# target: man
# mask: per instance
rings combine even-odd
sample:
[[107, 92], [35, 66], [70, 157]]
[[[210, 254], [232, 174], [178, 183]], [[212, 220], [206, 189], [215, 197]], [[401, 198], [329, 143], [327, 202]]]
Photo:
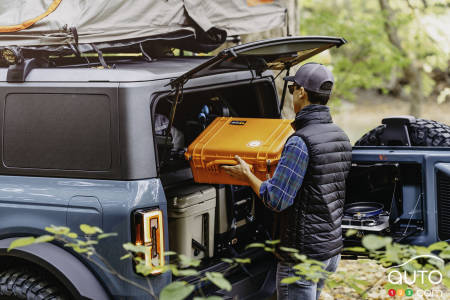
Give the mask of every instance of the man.
[[[287, 77], [284, 79], [293, 83], [288, 87], [293, 96], [293, 103], [296, 116], [292, 126], [296, 132], [287, 140], [277, 167], [272, 178], [263, 182], [254, 175], [245, 161], [236, 155], [239, 164], [235, 166], [222, 166], [229, 175], [248, 182], [254, 191], [269, 208], [280, 213], [280, 246], [298, 249], [300, 253], [324, 263], [324, 268], [330, 272], [334, 272], [338, 266], [342, 244], [341, 222], [345, 195], [345, 180], [351, 167], [351, 145], [347, 136], [340, 128], [333, 123], [327, 104], [334, 84], [334, 79], [331, 73], [325, 66], [315, 63], [308, 63], [299, 68], [294, 76]], [[302, 278], [294, 283], [287, 285], [280, 283], [283, 278], [295, 276], [294, 263], [289, 256], [284, 255], [285, 260], [278, 262], [277, 273], [277, 291], [278, 299], [318, 299], [325, 280], [315, 283]]]

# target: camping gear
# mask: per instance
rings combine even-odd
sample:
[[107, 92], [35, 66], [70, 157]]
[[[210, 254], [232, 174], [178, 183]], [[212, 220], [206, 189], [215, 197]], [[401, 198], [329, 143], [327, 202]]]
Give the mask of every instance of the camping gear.
[[246, 2], [242, 1], [175, 0], [163, 1], [135, 0], [98, 0], [94, 1], [60, 0], [37, 1], [23, 0], [2, 0], [0, 4], [0, 47], [16, 46], [31, 51], [36, 50], [57, 55], [64, 53], [68, 54], [90, 52], [101, 50], [123, 51], [132, 48], [136, 51], [144, 42], [166, 44], [171, 47], [200, 52], [209, 52], [220, 46], [230, 36], [266, 31], [275, 28], [286, 26], [286, 9], [279, 0]]
[[169, 190], [166, 194], [168, 201], [169, 243], [169, 249], [176, 252], [193, 258], [212, 257], [214, 249], [214, 235], [216, 196], [216, 190], [213, 186], [205, 185], [191, 184]]
[[194, 179], [197, 183], [229, 184], [240, 185], [248, 185], [248, 183], [238, 180], [225, 173], [221, 166], [224, 165], [237, 165], [235, 155], [238, 155], [249, 164], [252, 171], [259, 179], [264, 180], [270, 178], [273, 174], [280, 158], [283, 147], [288, 137], [294, 132], [290, 124], [293, 120], [277, 119], [250, 118], [218, 117], [189, 145], [184, 157], [189, 160]]
[[374, 202], [355, 202], [344, 205], [344, 215], [342, 219], [342, 229], [354, 229], [362, 231], [380, 232], [389, 227], [389, 212], [384, 210], [384, 205], [380, 203]]
[[219, 234], [229, 233], [229, 237], [233, 238], [237, 228], [254, 221], [254, 206], [255, 196], [250, 187], [246, 186], [228, 185], [219, 185], [217, 188], [217, 203], [215, 208], [216, 212], [216, 225], [215, 232]]
[[362, 219], [376, 216], [380, 215], [383, 211], [384, 207], [383, 204], [374, 202], [356, 202], [354, 203], [346, 204], [344, 208], [344, 214], [347, 216], [351, 216], [355, 219]]

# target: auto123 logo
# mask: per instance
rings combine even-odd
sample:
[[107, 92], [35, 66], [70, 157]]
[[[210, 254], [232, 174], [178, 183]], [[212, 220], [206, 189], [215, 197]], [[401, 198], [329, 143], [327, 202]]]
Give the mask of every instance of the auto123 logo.
[[[420, 255], [412, 258], [400, 265], [387, 268], [388, 280], [392, 285], [415, 285], [419, 283], [423, 286], [430, 284], [433, 286], [438, 285], [442, 282], [443, 278], [441, 271], [437, 270], [417, 270], [415, 269], [409, 272], [403, 267], [415, 260], [423, 258], [431, 259], [435, 261], [434, 265], [440, 265], [444, 266], [445, 264], [444, 260], [434, 255]], [[392, 288], [388, 290], [388, 295], [392, 297], [399, 296], [405, 296], [410, 297], [414, 295], [414, 294], [419, 297], [436, 297], [440, 299], [444, 299], [444, 297], [442, 290], [432, 288], [427, 290], [417, 289], [415, 293], [412, 288], [402, 289], [404, 288], [394, 289]]]

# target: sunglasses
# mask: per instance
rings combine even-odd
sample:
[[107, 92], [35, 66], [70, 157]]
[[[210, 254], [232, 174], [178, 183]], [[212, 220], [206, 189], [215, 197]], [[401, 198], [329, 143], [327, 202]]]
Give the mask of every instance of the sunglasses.
[[288, 89], [290, 94], [293, 95], [294, 92], [297, 87], [301, 87], [300, 86], [294, 83], [295, 84], [292, 84], [288, 85]]

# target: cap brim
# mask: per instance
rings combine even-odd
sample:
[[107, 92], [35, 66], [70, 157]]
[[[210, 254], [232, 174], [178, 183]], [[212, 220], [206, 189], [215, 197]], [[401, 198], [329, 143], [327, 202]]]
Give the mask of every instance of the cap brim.
[[288, 81], [296, 82], [295, 81], [295, 76], [287, 76], [283, 78], [283, 80]]

